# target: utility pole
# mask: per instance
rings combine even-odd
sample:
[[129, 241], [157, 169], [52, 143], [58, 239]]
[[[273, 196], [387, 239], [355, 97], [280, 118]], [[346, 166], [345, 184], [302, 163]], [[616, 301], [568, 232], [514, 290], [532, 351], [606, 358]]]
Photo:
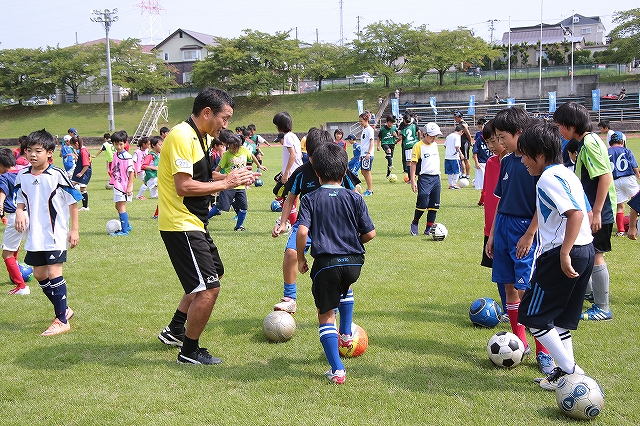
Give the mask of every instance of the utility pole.
[[487, 21], [489, 25], [490, 35], [490, 44], [493, 45], [494, 41], [494, 32], [495, 28], [494, 24], [500, 21], [497, 19], [491, 19]]
[[106, 40], [107, 70], [107, 76], [108, 82], [107, 82], [109, 94], [109, 113], [108, 117], [109, 127], [109, 131], [112, 132], [115, 130], [114, 116], [113, 97], [112, 81], [110, 52], [109, 31], [112, 23], [118, 21], [118, 16], [115, 16], [119, 9], [115, 8], [111, 12], [108, 8], [103, 11], [95, 10], [91, 12], [96, 16], [90, 21], [100, 23], [105, 28]]
[[339, 45], [342, 46], [343, 46], [344, 42], [343, 27], [343, 0], [341, 0], [339, 1], [340, 9], [340, 40]]

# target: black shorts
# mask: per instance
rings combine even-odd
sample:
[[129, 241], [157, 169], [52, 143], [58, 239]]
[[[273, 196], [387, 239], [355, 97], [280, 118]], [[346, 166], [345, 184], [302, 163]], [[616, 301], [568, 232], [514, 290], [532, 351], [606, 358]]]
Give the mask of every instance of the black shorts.
[[613, 224], [603, 224], [600, 230], [593, 234], [593, 244], [596, 252], [600, 253], [607, 252], [611, 252], [611, 236], [613, 228]]
[[395, 146], [395, 144], [384, 144], [382, 145], [382, 149], [385, 153], [385, 156], [388, 157], [393, 157]]
[[219, 210], [228, 212], [233, 205], [234, 210], [248, 210], [248, 203], [245, 189], [229, 189], [220, 192], [216, 202], [216, 206]]
[[27, 265], [34, 266], [43, 266], [66, 262], [67, 258], [67, 250], [57, 250], [55, 251], [27, 251], [24, 261]]
[[346, 294], [351, 284], [357, 281], [364, 261], [364, 255], [344, 255], [340, 256], [320, 256], [315, 258], [310, 273], [312, 280], [312, 292], [316, 306], [321, 314], [323, 314], [339, 306], [340, 297]]
[[181, 232], [177, 231], [160, 231], [160, 233], [176, 273], [186, 294], [190, 294], [208, 289], [220, 287], [220, 279], [224, 273], [224, 268], [217, 249], [208, 232], [192, 231]]
[[565, 275], [560, 266], [560, 246], [542, 254], [537, 259], [533, 275], [520, 303], [518, 321], [528, 327], [548, 330], [556, 326], [572, 330], [577, 329], [584, 301], [584, 295], [593, 268], [595, 252], [592, 244], [581, 246], [574, 246], [570, 253], [573, 268], [580, 275], [576, 278], [570, 278]]
[[461, 140], [461, 151], [464, 156], [464, 159], [468, 160], [469, 159], [470, 147], [471, 144], [470, 141], [465, 138], [466, 139]]
[[486, 251], [486, 245], [488, 240], [488, 236], [485, 235], [484, 238], [483, 248], [482, 253], [482, 257], [480, 265], [485, 267], [492, 268], [493, 264], [493, 259], [487, 256]]

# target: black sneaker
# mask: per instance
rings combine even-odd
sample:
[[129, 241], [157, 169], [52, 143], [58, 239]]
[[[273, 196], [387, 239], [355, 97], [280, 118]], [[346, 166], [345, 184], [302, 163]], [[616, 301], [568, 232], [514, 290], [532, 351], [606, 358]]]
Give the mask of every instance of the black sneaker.
[[236, 227], [235, 226], [234, 231], [246, 231], [246, 229], [242, 226], [238, 226], [240, 227]]
[[545, 378], [539, 379], [534, 379], [534, 381], [538, 383], [540, 387], [546, 390], [555, 391], [557, 388], [559, 379], [564, 376], [568, 374], [559, 367], [555, 367], [550, 375]]
[[218, 358], [211, 355], [206, 348], [200, 348], [194, 352], [190, 354], [184, 354], [180, 352], [177, 359], [177, 364], [218, 364], [222, 363], [222, 360]]
[[159, 340], [166, 345], [171, 346], [182, 347], [184, 338], [184, 334], [176, 334], [172, 333], [169, 327], [167, 325], [161, 332], [158, 336]]

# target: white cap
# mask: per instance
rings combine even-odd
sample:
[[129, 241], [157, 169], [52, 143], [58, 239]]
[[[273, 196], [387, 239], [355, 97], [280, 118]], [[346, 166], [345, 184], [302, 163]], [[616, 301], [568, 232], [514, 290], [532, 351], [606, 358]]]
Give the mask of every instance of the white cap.
[[423, 132], [430, 136], [433, 136], [442, 135], [442, 133], [439, 126], [434, 122], [428, 122], [423, 128]]
[[67, 134], [68, 135], [64, 135], [63, 139], [64, 141], [68, 141], [71, 140], [71, 136]]

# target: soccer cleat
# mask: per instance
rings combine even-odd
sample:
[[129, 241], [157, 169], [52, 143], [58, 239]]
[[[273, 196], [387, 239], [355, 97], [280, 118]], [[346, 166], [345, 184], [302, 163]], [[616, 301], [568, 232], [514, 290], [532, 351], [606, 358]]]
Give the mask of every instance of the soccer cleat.
[[503, 314], [499, 317], [499, 321], [502, 323], [509, 323], [510, 321], [507, 313]]
[[594, 303], [591, 308], [587, 309], [582, 315], [581, 318], [582, 320], [601, 321], [613, 320], [612, 312], [603, 310]]
[[161, 332], [158, 336], [159, 340], [166, 345], [171, 346], [182, 347], [184, 338], [184, 334], [173, 334], [170, 329], [167, 325]]
[[8, 294], [11, 295], [28, 295], [30, 294], [30, 290], [29, 286], [26, 286], [21, 288], [17, 286], [16, 287], [9, 291]]
[[585, 294], [585, 295], [584, 299], [589, 302], [593, 304], [595, 300], [594, 298], [593, 291], [590, 292]]
[[147, 198], [142, 195], [135, 197], [139, 200], [147, 200], [145, 199]]
[[339, 337], [339, 346], [349, 348], [353, 346], [353, 334], [340, 334]]
[[541, 351], [537, 354], [536, 358], [539, 370], [544, 374], [548, 375], [552, 374], [554, 369], [556, 365], [551, 355], [550, 355]]
[[523, 357], [528, 356], [531, 354], [531, 349], [529, 345], [527, 345], [524, 350], [523, 353]]
[[432, 228], [432, 226], [427, 226], [423, 234], [428, 236], [428, 234], [429, 236]]
[[70, 330], [70, 325], [67, 323], [63, 323], [57, 318], [56, 318], [49, 328], [42, 333], [41, 336], [48, 336], [60, 334], [66, 332]]
[[461, 188], [457, 185], [450, 185], [448, 189], [454, 189], [456, 190]]
[[413, 222], [412, 222], [410, 226], [410, 234], [413, 236], [417, 236], [418, 234], [418, 224]]
[[198, 348], [196, 351], [190, 354], [184, 354], [180, 352], [177, 359], [177, 364], [203, 364], [208, 365], [217, 364], [221, 364], [222, 360], [218, 358], [211, 355], [206, 348]]
[[246, 229], [242, 226], [237, 226], [239, 227], [235, 227], [234, 230], [235, 231], [246, 231]]
[[367, 190], [363, 193], [363, 196], [369, 196], [373, 195], [373, 191]]
[[619, 232], [615, 235], [618, 237], [623, 237], [625, 236], [625, 232]]
[[89, 208], [87, 207], [81, 207], [77, 210], [80, 211], [89, 211]]
[[295, 299], [288, 297], [283, 297], [280, 302], [274, 305], [274, 310], [277, 311], [284, 311], [293, 314], [295, 313], [297, 308], [297, 304], [296, 299]]
[[129, 234], [129, 232], [127, 231], [122, 230], [108, 234], [111, 236], [128, 236]]
[[559, 367], [555, 367], [552, 371], [552, 373], [545, 378], [541, 379], [537, 378], [533, 380], [538, 383], [540, 387], [546, 390], [555, 391], [557, 388], [559, 379], [564, 376], [568, 374]]
[[152, 219], [158, 219], [158, 215], [154, 215], [153, 214]]
[[345, 384], [346, 372], [345, 370], [337, 370], [333, 372], [329, 370], [325, 372], [325, 375], [329, 381], [335, 384]]
[[65, 317], [67, 321], [71, 319], [74, 315], [74, 311], [70, 308], [68, 306], [65, 312]]

